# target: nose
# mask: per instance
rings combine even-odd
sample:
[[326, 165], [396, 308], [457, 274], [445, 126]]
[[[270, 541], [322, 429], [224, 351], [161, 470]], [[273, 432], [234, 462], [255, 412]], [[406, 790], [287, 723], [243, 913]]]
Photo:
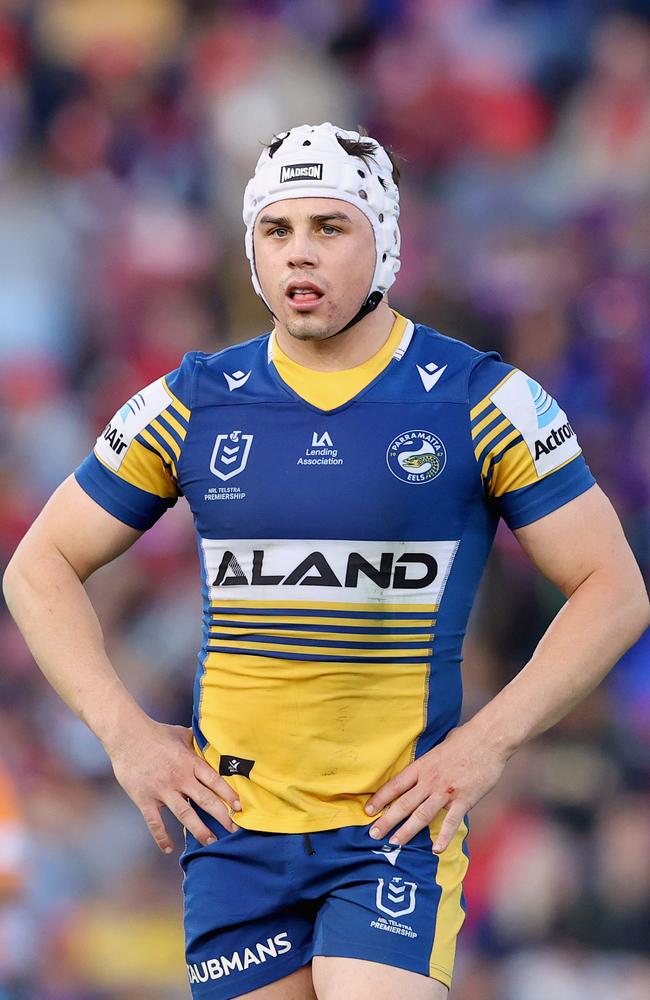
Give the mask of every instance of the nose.
[[306, 267], [316, 267], [318, 262], [317, 251], [313, 241], [309, 233], [305, 232], [295, 231], [288, 250], [288, 264], [291, 269], [298, 269]]

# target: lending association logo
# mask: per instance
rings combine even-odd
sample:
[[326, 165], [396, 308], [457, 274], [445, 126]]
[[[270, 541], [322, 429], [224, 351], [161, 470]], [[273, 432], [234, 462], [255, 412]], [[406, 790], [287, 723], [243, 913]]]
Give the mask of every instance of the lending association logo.
[[217, 435], [214, 446], [210, 466], [210, 471], [220, 479], [226, 481], [241, 473], [245, 469], [250, 452], [253, 439], [253, 434], [244, 434], [239, 429], [230, 433]]
[[442, 472], [446, 464], [446, 450], [440, 438], [432, 432], [424, 430], [409, 430], [395, 437], [387, 449], [386, 460], [391, 473], [397, 478], [407, 483], [422, 484], [430, 482]]
[[315, 430], [312, 434], [311, 447], [306, 447], [303, 455], [298, 458], [297, 465], [302, 466], [324, 465], [331, 466], [338, 466], [343, 465], [343, 459], [338, 456], [338, 449], [334, 447], [332, 439], [330, 435], [327, 431], [319, 433]]

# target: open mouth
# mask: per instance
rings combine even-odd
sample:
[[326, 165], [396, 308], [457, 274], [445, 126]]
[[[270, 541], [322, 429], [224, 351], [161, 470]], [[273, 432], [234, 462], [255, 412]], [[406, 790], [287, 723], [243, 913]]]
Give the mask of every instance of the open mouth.
[[323, 292], [316, 284], [309, 282], [292, 282], [288, 287], [286, 293], [287, 298], [292, 308], [298, 311], [303, 312], [310, 311], [318, 306], [325, 296]]

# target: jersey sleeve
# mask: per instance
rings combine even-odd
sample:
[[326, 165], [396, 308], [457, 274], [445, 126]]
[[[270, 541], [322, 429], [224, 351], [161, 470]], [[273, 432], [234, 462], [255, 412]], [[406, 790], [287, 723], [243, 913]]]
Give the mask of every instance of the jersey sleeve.
[[511, 529], [522, 527], [550, 513], [589, 489], [595, 481], [584, 459], [574, 431], [561, 407], [538, 383], [523, 372], [487, 355], [471, 372], [469, 387], [471, 432], [475, 456], [486, 494]]
[[182, 491], [179, 486], [178, 467], [191, 415], [191, 386], [196, 354], [186, 354], [178, 369], [152, 383], [131, 397], [117, 412], [99, 436], [93, 450], [74, 472], [75, 478], [84, 491], [113, 516], [136, 529], [145, 530], [151, 527], [167, 509], [175, 504]]

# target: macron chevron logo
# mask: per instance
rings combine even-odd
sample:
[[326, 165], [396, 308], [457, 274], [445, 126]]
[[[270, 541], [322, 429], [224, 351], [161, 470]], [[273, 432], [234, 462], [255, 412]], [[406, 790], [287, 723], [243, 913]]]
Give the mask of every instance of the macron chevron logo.
[[423, 367], [416, 365], [424, 387], [427, 393], [434, 387], [446, 370], [448, 366], [438, 367], [435, 363], [431, 362]]
[[240, 370], [239, 370], [231, 374], [224, 372], [223, 373], [225, 379], [231, 392], [236, 389], [241, 388], [248, 380], [252, 372], [252, 370], [246, 373]]
[[385, 844], [381, 849], [372, 851], [373, 854], [380, 855], [386, 858], [386, 859], [392, 866], [396, 866], [397, 859], [402, 848], [402, 845], [395, 845]]

